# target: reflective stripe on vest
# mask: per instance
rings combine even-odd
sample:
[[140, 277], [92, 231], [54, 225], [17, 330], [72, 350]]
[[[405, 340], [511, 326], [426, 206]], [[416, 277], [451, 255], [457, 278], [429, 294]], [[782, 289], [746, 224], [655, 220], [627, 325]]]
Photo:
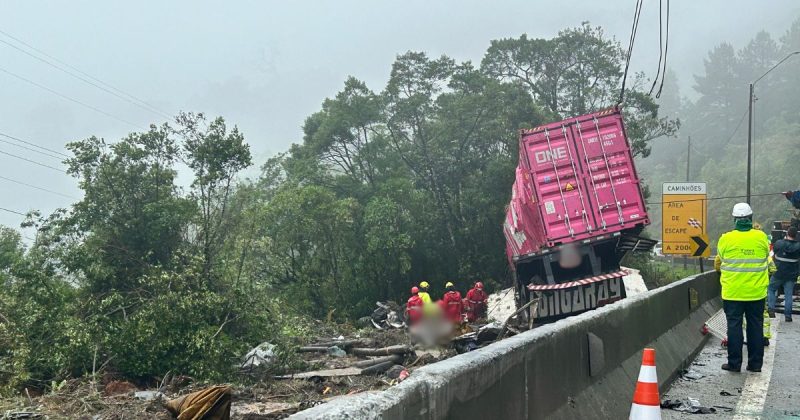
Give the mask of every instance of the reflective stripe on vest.
[[737, 272], [760, 272], [768, 270], [768, 266], [758, 267], [735, 267], [722, 265], [721, 268], [722, 271]]
[[725, 264], [730, 264], [751, 263], [762, 263], [767, 262], [768, 258], [764, 258], [762, 259], [721, 259], [722, 263]]
[[768, 266], [767, 264], [768, 258], [721, 258], [721, 271], [738, 272], [752, 272], [756, 273], [768, 270]]
[[774, 259], [780, 261], [790, 263], [796, 263], [799, 261], [800, 261], [799, 259], [792, 259], [775, 256]]

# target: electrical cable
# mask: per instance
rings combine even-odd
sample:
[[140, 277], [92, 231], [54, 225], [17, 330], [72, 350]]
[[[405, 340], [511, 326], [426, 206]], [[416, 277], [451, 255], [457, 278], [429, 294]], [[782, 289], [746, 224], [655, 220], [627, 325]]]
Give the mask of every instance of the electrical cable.
[[121, 118], [95, 107], [60, 93], [52, 89], [31, 80], [0, 67], [0, 71], [1, 71], [11, 76], [47, 91], [53, 94], [94, 111], [130, 125], [138, 128], [142, 128], [136, 124]]
[[77, 200], [77, 198], [55, 191], [40, 187], [20, 181], [13, 179], [0, 175], [0, 179], [6, 180], [7, 181], [25, 186], [53, 194], [58, 195], [63, 197]]
[[70, 156], [66, 154], [53, 149], [48, 148], [10, 135], [0, 132], [0, 136], [2, 136], [19, 142], [39, 148], [62, 156], [69, 159]]
[[2, 154], [6, 155], [38, 165], [44, 167], [58, 171], [63, 173], [67, 173], [63, 169], [57, 168], [40, 162], [36, 161], [23, 157], [10, 153], [0, 150], [0, 154]]
[[12, 210], [1, 207], [0, 206], [0, 211], [4, 211], [15, 214], [23, 216], [27, 216], [26, 214]]
[[661, 70], [663, 53], [663, 39], [662, 34], [663, 30], [662, 15], [662, 0], [659, 0], [659, 57], [657, 69], [657, 72], [654, 78], [653, 83], [649, 92], [648, 95], [652, 95], [659, 78]]
[[124, 91], [89, 74], [53, 56], [42, 50], [37, 48], [30, 44], [0, 29], [0, 33], [22, 45], [40, 54], [45, 57], [78, 73], [87, 78], [92, 80], [133, 100], [153, 110], [162, 115], [172, 118], [169, 113], [162, 110], [131, 94]]
[[[682, 202], [707, 201], [711, 201], [727, 199], [740, 198], [746, 198], [746, 195], [737, 195], [733, 196], [727, 196], [715, 197], [700, 199], [688, 199], [675, 200]], [[751, 194], [751, 197], [759, 197], [775, 195], [783, 195], [785, 192], [777, 192], [775, 193]], [[646, 205], [661, 205], [676, 201], [662, 201], [660, 202], [646, 202]]]
[[626, 62], [624, 70], [619, 98], [617, 104], [621, 104], [624, 100], [625, 86], [635, 39], [636, 33], [638, 29], [639, 20], [642, 8], [643, 0], [637, 0], [635, 10], [630, 39], [626, 58]]
[[0, 43], [5, 44], [27, 55], [53, 67], [85, 83], [95, 87], [118, 98], [134, 105], [149, 112], [171, 119], [172, 116], [150, 108], [127, 98], [113, 91], [72, 72], [49, 61], [33, 54], [23, 49], [4, 40], [0, 39]]
[[748, 110], [745, 110], [737, 125], [735, 129], [729, 138], [722, 147], [723, 149], [728, 146], [728, 145], [735, 136], [741, 126], [742, 123], [744, 119], [748, 112]]
[[666, 33], [664, 43], [664, 55], [662, 75], [661, 82], [657, 93], [656, 94], [657, 100], [661, 96], [663, 89], [667, 68], [668, 49], [669, 37], [670, 15], [670, 0], [666, 0]]
[[0, 139], [0, 142], [8, 144], [17, 147], [36, 153], [56, 159], [57, 159], [61, 160], [65, 158], [58, 156], [26, 146], [11, 142], [6, 140]]

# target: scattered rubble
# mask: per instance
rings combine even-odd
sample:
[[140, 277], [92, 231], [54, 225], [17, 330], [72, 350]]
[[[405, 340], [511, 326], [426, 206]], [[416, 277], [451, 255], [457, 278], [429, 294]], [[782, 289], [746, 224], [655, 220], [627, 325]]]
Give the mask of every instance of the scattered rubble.
[[156, 391], [138, 391], [134, 393], [134, 398], [141, 400], [148, 401], [159, 399], [163, 399], [165, 395], [163, 393]]
[[269, 418], [282, 418], [283, 416], [292, 414], [298, 410], [300, 403], [268, 402], [256, 402], [242, 405], [233, 405], [231, 408], [231, 417], [234, 418], [254, 419]]
[[328, 324], [320, 323], [319, 336], [294, 350], [302, 362], [297, 370], [281, 373], [278, 348], [274, 343], [263, 342], [243, 355], [238, 365], [241, 376], [229, 378], [231, 382], [248, 385], [230, 387], [199, 383], [190, 377], [168, 374], [162, 379], [155, 377], [150, 389], [144, 389], [131, 382], [116, 380], [110, 375], [92, 380], [85, 378], [66, 381], [46, 394], [27, 398], [23, 395], [14, 400], [0, 400], [0, 418], [19, 419], [56, 418], [118, 419], [139, 418], [172, 419], [168, 407], [185, 410], [190, 406], [207, 408], [219, 402], [230, 409], [231, 419], [277, 419], [345, 395], [379, 391], [395, 385], [413, 375], [415, 369], [489, 344], [497, 340], [521, 332], [508, 318], [515, 313], [513, 291], [509, 289], [490, 296], [489, 316], [495, 316], [495, 322], [465, 324], [456, 331], [449, 324], [446, 330], [436, 331], [430, 343], [426, 343], [404, 326], [401, 307], [392, 302], [379, 303], [363, 329], [339, 331]]
[[405, 327], [404, 315], [404, 311], [402, 307], [393, 301], [389, 301], [385, 303], [376, 302], [377, 307], [373, 312], [370, 318], [373, 326], [379, 329], [386, 329], [393, 328], [397, 329]]
[[678, 400], [677, 399], [673, 400], [668, 399], [661, 402], [661, 408], [670, 409], [691, 414], [711, 414], [716, 413], [716, 409], [712, 407], [703, 407], [698, 400], [694, 398], [689, 397]]
[[684, 369], [681, 373], [681, 378], [687, 380], [697, 380], [702, 378], [706, 376], [702, 374], [691, 369]]
[[244, 361], [241, 368], [252, 368], [272, 363], [275, 357], [275, 353], [276, 345], [267, 342], [264, 342], [254, 348], [244, 356]]

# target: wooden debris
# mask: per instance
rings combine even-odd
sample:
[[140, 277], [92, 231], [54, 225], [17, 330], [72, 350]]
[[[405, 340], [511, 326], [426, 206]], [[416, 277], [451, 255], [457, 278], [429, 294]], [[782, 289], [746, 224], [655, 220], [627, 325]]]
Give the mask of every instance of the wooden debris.
[[336, 346], [340, 348], [345, 349], [358, 345], [362, 346], [366, 344], [365, 340], [357, 339], [352, 339], [350, 340], [335, 340], [326, 342], [322, 342], [313, 344], [308, 347], [329, 347]]
[[353, 364], [353, 367], [364, 368], [375, 365], [385, 362], [390, 361], [394, 363], [400, 363], [402, 360], [402, 355], [395, 354], [393, 355], [375, 358], [357, 362]]
[[411, 353], [414, 351], [412, 347], [405, 345], [396, 345], [377, 349], [369, 348], [353, 348], [348, 351], [352, 354], [362, 356], [385, 356], [395, 354], [406, 354]]
[[253, 402], [255, 403], [243, 404], [234, 404], [231, 409], [231, 415], [242, 418], [242, 417], [249, 416], [253, 418], [260, 418], [256, 416], [262, 416], [282, 414], [285, 413], [290, 414], [298, 409], [300, 403], [267, 402]]
[[297, 349], [298, 354], [299, 353], [312, 353], [314, 352], [325, 353], [327, 352], [329, 347], [317, 346], [304, 346], [306, 347], [301, 347]]
[[370, 366], [361, 370], [361, 374], [373, 374], [380, 373], [384, 372], [390, 368], [395, 365], [395, 362], [390, 360], [376, 364], [377, 365]]
[[277, 379], [306, 379], [314, 377], [328, 377], [351, 376], [356, 376], [361, 374], [363, 370], [359, 368], [350, 367], [346, 368], [336, 369], [319, 370], [306, 372], [295, 374], [279, 376], [274, 377]]

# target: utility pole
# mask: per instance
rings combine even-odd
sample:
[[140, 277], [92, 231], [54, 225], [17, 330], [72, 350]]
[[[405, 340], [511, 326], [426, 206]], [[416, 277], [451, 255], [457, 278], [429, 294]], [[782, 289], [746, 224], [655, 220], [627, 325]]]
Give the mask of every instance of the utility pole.
[[686, 182], [689, 182], [690, 178], [690, 165], [691, 145], [691, 136], [688, 136], [687, 154], [686, 171]]
[[[686, 182], [688, 182], [690, 177], [690, 167], [691, 145], [691, 136], [688, 136], [687, 150], [686, 173]], [[684, 254], [683, 259], [683, 266], [684, 270], [686, 270], [688, 265], [688, 256]]]
[[752, 143], [753, 121], [753, 113], [754, 91], [754, 83], [749, 83], [749, 90], [748, 113], [748, 129], [747, 152], [747, 164], [746, 187], [746, 202], [751, 205], [751, 176], [752, 154]]
[[793, 51], [773, 66], [749, 85], [748, 121], [747, 161], [747, 168], [746, 181], [747, 185], [746, 192], [746, 200], [748, 204], [751, 204], [751, 181], [752, 159], [752, 144], [753, 122], [754, 89], [754, 85], [772, 71], [793, 56], [800, 54], [800, 51]]

